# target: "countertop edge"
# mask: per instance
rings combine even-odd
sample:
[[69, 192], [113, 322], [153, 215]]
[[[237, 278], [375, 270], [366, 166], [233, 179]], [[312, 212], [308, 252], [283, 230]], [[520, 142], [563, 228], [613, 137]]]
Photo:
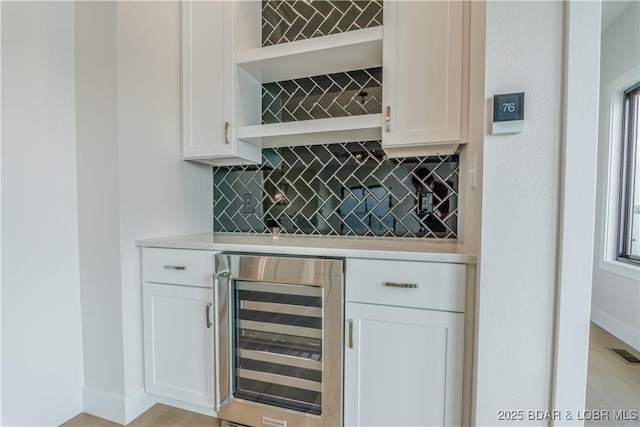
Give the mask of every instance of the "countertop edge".
[[254, 253], [266, 253], [282, 255], [287, 254], [296, 254], [320, 256], [352, 258], [395, 260], [431, 262], [440, 262], [462, 264], [477, 264], [477, 255], [465, 253], [455, 253], [447, 251], [436, 252], [432, 251], [423, 252], [417, 251], [388, 250], [373, 249], [298, 246], [289, 244], [273, 245], [221, 242], [204, 242], [189, 240], [189, 236], [185, 236], [184, 241], [177, 236], [164, 238], [146, 238], [134, 240], [137, 247], [177, 249], [203, 250]]

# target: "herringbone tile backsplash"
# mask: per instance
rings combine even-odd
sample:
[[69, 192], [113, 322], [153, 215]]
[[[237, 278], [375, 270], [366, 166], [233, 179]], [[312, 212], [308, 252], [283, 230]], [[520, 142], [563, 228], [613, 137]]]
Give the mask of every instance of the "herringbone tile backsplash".
[[267, 46], [305, 39], [383, 25], [382, 0], [368, 0], [364, 1], [344, 0], [333, 1], [321, 0], [310, 1], [306, 0], [267, 0], [262, 2], [262, 45]]
[[[272, 227], [280, 227], [281, 233], [296, 234], [457, 238], [459, 156], [388, 159], [381, 149], [379, 141], [362, 142], [263, 149], [263, 165], [214, 168], [214, 231], [222, 232], [268, 233]], [[433, 201], [432, 205], [418, 210], [418, 191], [429, 194]], [[248, 198], [252, 209], [246, 209], [245, 202]]]
[[369, 69], [338, 73], [264, 84], [262, 86], [262, 120], [263, 124], [297, 121], [380, 113], [382, 109], [382, 67]]

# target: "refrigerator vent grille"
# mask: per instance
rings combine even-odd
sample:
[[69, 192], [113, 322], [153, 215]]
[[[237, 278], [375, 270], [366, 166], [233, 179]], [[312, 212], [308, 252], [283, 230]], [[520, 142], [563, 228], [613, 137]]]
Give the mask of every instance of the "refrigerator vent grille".
[[249, 427], [247, 426], [246, 426], [232, 422], [231, 422], [224, 420], [221, 423], [221, 427]]

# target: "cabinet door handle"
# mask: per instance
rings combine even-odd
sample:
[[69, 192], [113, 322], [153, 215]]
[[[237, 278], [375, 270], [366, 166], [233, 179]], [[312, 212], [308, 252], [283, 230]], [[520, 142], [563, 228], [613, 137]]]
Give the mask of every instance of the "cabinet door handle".
[[353, 319], [349, 319], [348, 322], [348, 347], [350, 348], [354, 348], [353, 341]]
[[205, 308], [205, 316], [206, 324], [207, 328], [211, 328], [212, 324], [210, 318], [210, 311], [212, 304], [208, 302]]
[[416, 288], [419, 286], [417, 284], [407, 283], [386, 282], [385, 282], [384, 285], [385, 286], [389, 287], [404, 288], [409, 288], [414, 289], [412, 288]]
[[229, 130], [230, 125], [229, 122], [225, 122], [224, 125], [224, 134], [225, 144], [229, 144], [228, 132]]
[[391, 108], [392, 107], [388, 106], [386, 108], [386, 131], [387, 133], [390, 132], [390, 124]]
[[173, 270], [186, 270], [186, 266], [172, 265], [164, 265], [164, 269]]

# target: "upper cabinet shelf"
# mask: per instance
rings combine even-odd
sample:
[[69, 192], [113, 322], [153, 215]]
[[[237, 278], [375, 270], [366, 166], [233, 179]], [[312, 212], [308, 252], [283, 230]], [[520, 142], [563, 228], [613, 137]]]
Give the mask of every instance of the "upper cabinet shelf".
[[372, 140], [377, 140], [381, 138], [381, 130], [382, 114], [370, 114], [366, 115], [321, 119], [239, 127], [237, 137], [238, 139], [252, 144], [260, 145], [264, 148], [301, 145]]
[[237, 65], [249, 74], [260, 83], [267, 83], [354, 70], [365, 69], [382, 66], [383, 26], [368, 28], [265, 47], [239, 51], [236, 56]]

